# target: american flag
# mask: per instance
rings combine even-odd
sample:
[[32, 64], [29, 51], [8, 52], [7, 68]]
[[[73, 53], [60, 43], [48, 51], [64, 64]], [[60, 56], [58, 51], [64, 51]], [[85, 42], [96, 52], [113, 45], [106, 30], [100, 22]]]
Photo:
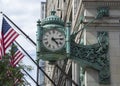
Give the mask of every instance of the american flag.
[[6, 49], [12, 44], [19, 35], [8, 23], [3, 16], [2, 25], [2, 34], [1, 32], [2, 36], [2, 40], [3, 44], [2, 42], [4, 53], [5, 54]]
[[2, 59], [3, 53], [2, 41], [1, 37], [0, 39], [0, 61]]
[[23, 73], [19, 71], [15, 74], [17, 74], [16, 77], [15, 79], [14, 77], [14, 81], [15, 81], [13, 86], [17, 86], [17, 84], [23, 79], [19, 76]]
[[16, 46], [14, 49], [15, 54], [14, 52], [14, 54], [11, 58], [11, 64], [12, 66], [16, 66], [19, 62], [24, 56], [24, 55]]

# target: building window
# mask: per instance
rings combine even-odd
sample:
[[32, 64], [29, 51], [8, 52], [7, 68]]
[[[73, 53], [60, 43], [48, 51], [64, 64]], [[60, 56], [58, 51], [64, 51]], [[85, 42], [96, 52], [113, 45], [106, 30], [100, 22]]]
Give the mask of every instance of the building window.
[[59, 9], [59, 0], [58, 0], [57, 6]]
[[74, 0], [74, 16], [76, 14], [80, 1], [81, 0]]
[[69, 21], [73, 22], [72, 21], [72, 10], [70, 14]]

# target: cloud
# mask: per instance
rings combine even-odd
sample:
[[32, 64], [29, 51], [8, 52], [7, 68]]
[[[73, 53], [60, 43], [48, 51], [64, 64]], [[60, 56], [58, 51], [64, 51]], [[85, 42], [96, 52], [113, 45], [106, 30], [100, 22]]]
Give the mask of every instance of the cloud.
[[10, 16], [13, 15], [15, 16], [16, 14], [17, 16], [26, 15], [37, 14], [39, 12], [40, 6], [40, 1], [38, 0], [28, 0], [30, 1], [26, 0], [10, 0], [12, 1], [8, 0], [2, 0], [1, 4], [2, 2], [2, 5], [1, 6], [4, 12], [9, 14]]

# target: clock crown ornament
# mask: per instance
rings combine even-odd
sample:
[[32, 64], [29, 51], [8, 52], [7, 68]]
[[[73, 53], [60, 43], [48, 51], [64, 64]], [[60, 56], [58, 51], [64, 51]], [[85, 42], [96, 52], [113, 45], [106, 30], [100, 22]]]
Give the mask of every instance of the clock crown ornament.
[[51, 15], [46, 18], [42, 20], [41, 25], [44, 26], [50, 24], [54, 24], [64, 26], [64, 21], [59, 17], [55, 15], [56, 11], [51, 11]]

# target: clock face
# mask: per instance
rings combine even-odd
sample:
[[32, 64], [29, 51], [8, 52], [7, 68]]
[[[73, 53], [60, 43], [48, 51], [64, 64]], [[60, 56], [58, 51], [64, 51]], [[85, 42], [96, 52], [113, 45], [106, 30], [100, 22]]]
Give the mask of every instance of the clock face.
[[49, 50], [53, 51], [60, 50], [65, 44], [65, 35], [59, 31], [54, 29], [52, 29], [47, 31], [46, 31], [43, 36], [43, 45]]

